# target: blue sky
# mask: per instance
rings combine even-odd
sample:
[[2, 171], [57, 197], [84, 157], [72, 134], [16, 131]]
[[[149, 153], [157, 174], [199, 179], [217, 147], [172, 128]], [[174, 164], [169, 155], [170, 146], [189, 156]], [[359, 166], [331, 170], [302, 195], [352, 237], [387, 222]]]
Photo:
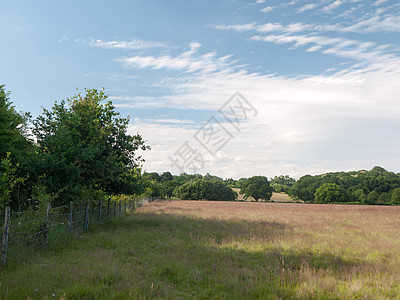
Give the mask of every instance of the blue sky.
[[[153, 149], [143, 154], [146, 160], [144, 167], [147, 171], [196, 172], [236, 178], [261, 174], [268, 176], [288, 174], [298, 178], [302, 175], [341, 170], [370, 169], [377, 164], [391, 171], [400, 172], [400, 84], [400, 2], [388, 0], [362, 0], [280, 1], [276, 0], [232, 1], [149, 1], [6, 1], [0, 11], [0, 83], [5, 84], [17, 109], [31, 112], [35, 117], [54, 103], [74, 94], [76, 89], [104, 87], [120, 112], [131, 117], [130, 133], [140, 132]], [[255, 110], [241, 119], [239, 130], [218, 111], [237, 90]], [[199, 140], [199, 130], [203, 130], [212, 116], [217, 122], [214, 127], [230, 134], [230, 138], [210, 152]], [[181, 159], [180, 169], [172, 162]]]

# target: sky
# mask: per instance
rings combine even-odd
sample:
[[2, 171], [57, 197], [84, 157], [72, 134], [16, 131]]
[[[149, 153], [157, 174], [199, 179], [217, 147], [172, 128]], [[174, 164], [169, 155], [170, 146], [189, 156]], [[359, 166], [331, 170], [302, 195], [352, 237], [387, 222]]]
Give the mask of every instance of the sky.
[[0, 11], [0, 81], [11, 93], [10, 98], [17, 110], [30, 112], [34, 118], [41, 114], [43, 108], [51, 108], [54, 102], [63, 100], [86, 88], [104, 89], [122, 116], [130, 116], [129, 133], [140, 133], [153, 150], [140, 153], [145, 159], [143, 167], [146, 172], [197, 173], [237, 179], [257, 175], [267, 176], [288, 175], [298, 178], [307, 174], [368, 169], [378, 166], [400, 173], [400, 2], [392, 0], [330, 0], [308, 1], [255, 0], [251, 1], [232, 0], [176, 1], [171, 0], [121, 1], [16, 1], [3, 2]]

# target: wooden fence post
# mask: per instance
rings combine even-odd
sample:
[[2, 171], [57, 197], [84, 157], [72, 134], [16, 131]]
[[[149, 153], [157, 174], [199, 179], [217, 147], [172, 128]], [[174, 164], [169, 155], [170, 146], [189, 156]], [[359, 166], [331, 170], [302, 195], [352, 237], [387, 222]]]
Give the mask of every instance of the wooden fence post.
[[73, 216], [73, 201], [70, 201], [70, 212], [69, 217], [68, 232], [70, 233], [72, 232]]
[[114, 201], [114, 218], [116, 218], [116, 201]]
[[125, 215], [127, 211], [127, 202], [126, 204], [127, 200], [125, 198], [124, 203], [124, 211]]
[[119, 211], [120, 215], [122, 211], [121, 202], [123, 201], [119, 200]]
[[11, 207], [7, 206], [5, 208], [5, 219], [3, 231], [2, 240], [2, 249], [3, 261], [3, 265], [6, 265], [7, 259], [8, 238], [9, 233], [10, 219], [10, 208]]
[[46, 217], [46, 221], [45, 238], [45, 245], [46, 249], [48, 245], [48, 238], [50, 226], [49, 221], [49, 217], [50, 209], [51, 207], [49, 201], [47, 204]]

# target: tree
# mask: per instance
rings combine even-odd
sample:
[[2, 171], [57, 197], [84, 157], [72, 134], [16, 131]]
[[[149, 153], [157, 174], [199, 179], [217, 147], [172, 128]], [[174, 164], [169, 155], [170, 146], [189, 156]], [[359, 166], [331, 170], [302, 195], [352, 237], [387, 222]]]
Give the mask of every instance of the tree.
[[160, 182], [165, 183], [163, 182], [172, 181], [174, 179], [173, 175], [169, 172], [163, 172], [160, 177]]
[[176, 188], [174, 192], [175, 196], [181, 199], [188, 200], [202, 200], [225, 201], [231, 201], [235, 200], [235, 195], [232, 189], [226, 186], [225, 186], [223, 182], [217, 179], [206, 180], [204, 179], [193, 179], [189, 181]]
[[391, 201], [390, 200], [389, 193], [383, 192], [379, 197], [377, 203], [378, 204], [380, 205], [387, 204]]
[[377, 204], [379, 196], [379, 194], [375, 191], [371, 191], [368, 195], [366, 199], [366, 203], [369, 204]]
[[343, 202], [344, 198], [344, 192], [342, 188], [338, 185], [334, 183], [324, 183], [317, 189], [314, 195], [315, 197], [315, 203], [326, 203], [339, 202]]
[[400, 188], [397, 188], [393, 190], [392, 189], [391, 196], [390, 200], [391, 204], [395, 205], [399, 205], [400, 203]]
[[271, 198], [272, 194], [272, 189], [268, 180], [267, 177], [263, 176], [255, 176], [248, 179], [244, 182], [240, 191], [240, 194], [244, 194], [244, 198], [253, 197], [257, 202], [260, 198], [261, 199], [269, 200]]
[[7, 157], [7, 153], [11, 153], [11, 157], [12, 156], [17, 153], [23, 153], [26, 149], [28, 147], [32, 146], [31, 142], [26, 138], [27, 132], [26, 130], [27, 128], [26, 124], [30, 114], [18, 113], [12, 104], [9, 99], [10, 92], [5, 91], [5, 85], [0, 85], [0, 159]]
[[367, 198], [366, 198], [367, 196], [365, 194], [363, 189], [359, 188], [359, 189], [354, 190], [352, 194], [353, 198], [357, 201], [361, 203], [365, 203]]
[[42, 114], [33, 122], [34, 126], [33, 131], [36, 137], [39, 149], [38, 174], [45, 174], [41, 178], [49, 193], [62, 191], [64, 203], [80, 195], [83, 189], [100, 190], [110, 193], [132, 193], [132, 185], [137, 184], [137, 170], [142, 162], [141, 157], [135, 157], [136, 150], [140, 149], [145, 150], [149, 148], [139, 134], [131, 136], [127, 132], [129, 118], [122, 118], [110, 101], [103, 103], [108, 97], [103, 90], [87, 89], [84, 95], [78, 93], [66, 101], [56, 102], [51, 110], [44, 109]]
[[7, 156], [0, 161], [0, 211], [4, 210], [4, 207], [10, 204], [11, 200], [11, 194], [15, 186], [19, 183], [23, 182], [25, 180], [22, 178], [20, 178], [15, 175], [18, 165], [14, 166], [11, 161], [10, 157], [10, 153], [7, 153]]

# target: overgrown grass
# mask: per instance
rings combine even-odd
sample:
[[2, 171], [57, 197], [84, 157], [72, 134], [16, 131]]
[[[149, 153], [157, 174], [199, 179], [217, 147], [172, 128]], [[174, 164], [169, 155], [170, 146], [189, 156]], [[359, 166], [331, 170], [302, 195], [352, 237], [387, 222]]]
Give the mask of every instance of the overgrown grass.
[[35, 259], [31, 262], [7, 269], [0, 274], [0, 294], [2, 299], [185, 299], [191, 298], [206, 299], [358, 299], [400, 298], [400, 246], [398, 210], [370, 210], [360, 207], [322, 206], [297, 204], [191, 202], [187, 201], [162, 201], [147, 205], [133, 214], [102, 226], [95, 231]]

